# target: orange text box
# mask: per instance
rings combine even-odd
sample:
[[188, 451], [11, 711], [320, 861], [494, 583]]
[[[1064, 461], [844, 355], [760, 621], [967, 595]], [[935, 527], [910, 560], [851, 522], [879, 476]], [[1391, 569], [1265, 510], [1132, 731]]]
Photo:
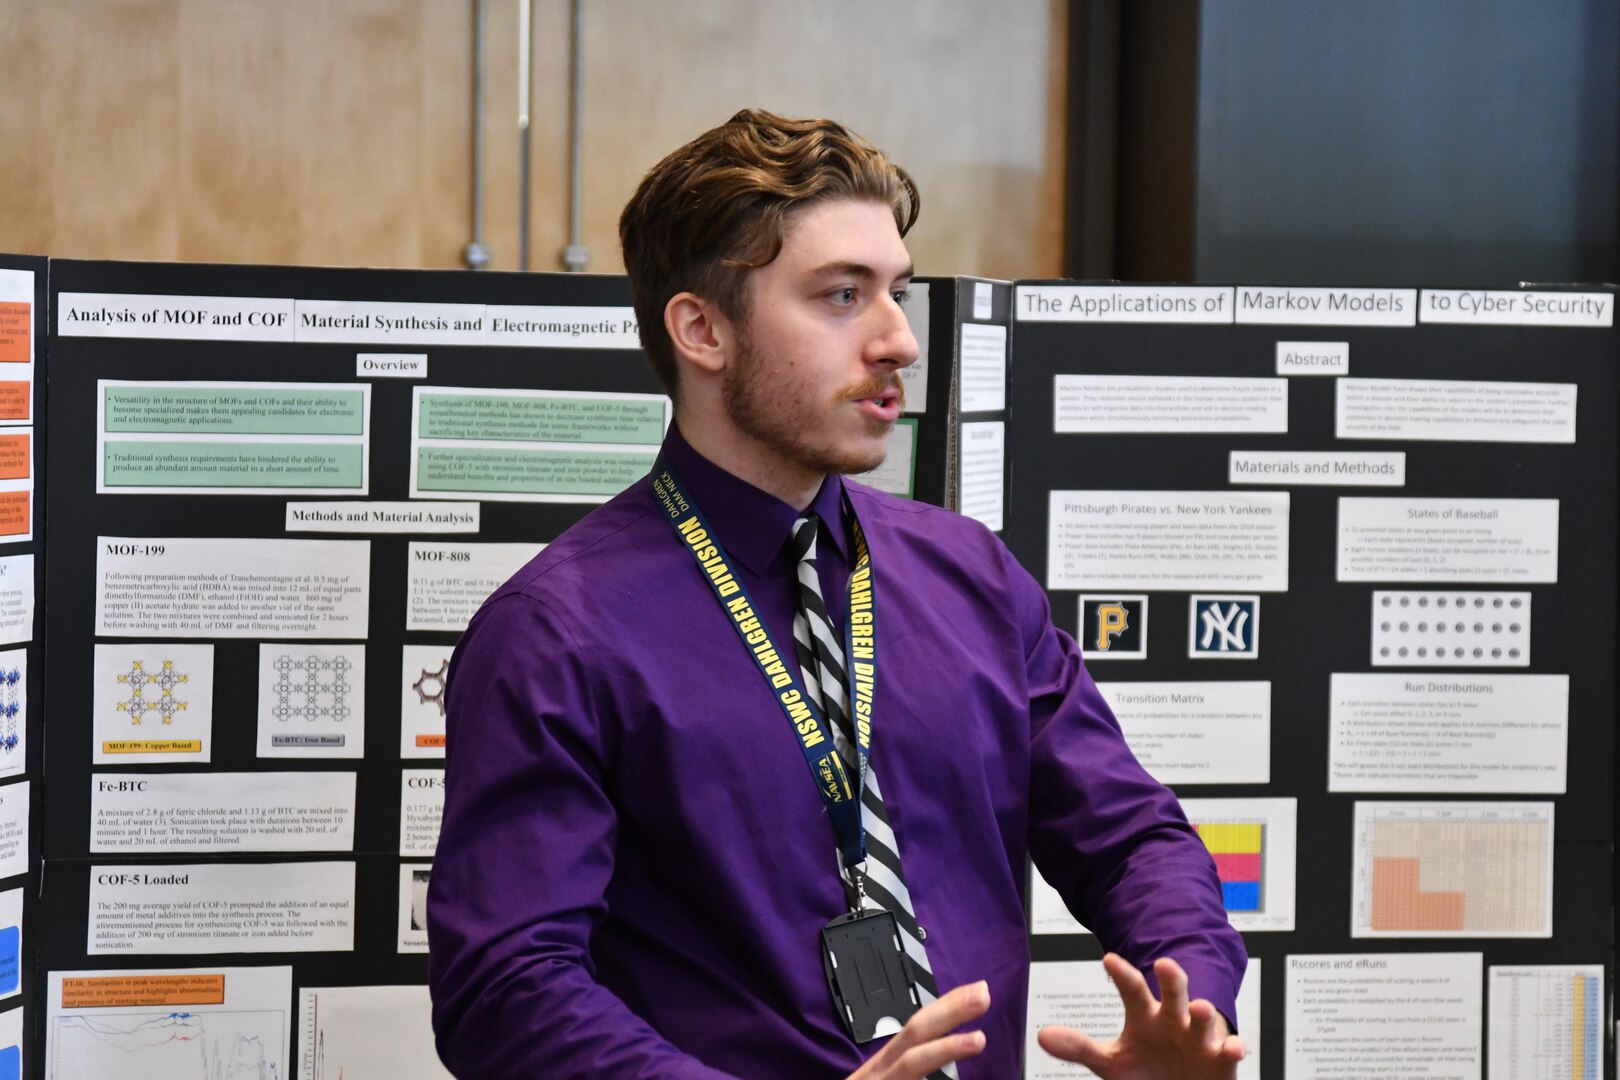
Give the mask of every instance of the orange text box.
[[415, 738], [415, 745], [420, 748], [427, 748], [434, 747], [441, 748], [446, 746], [447, 738], [445, 735], [417, 735]]
[[184, 974], [155, 976], [143, 975], [117, 976], [64, 977], [61, 1008], [209, 1005], [223, 1004], [225, 1000], [225, 976], [221, 974]]
[[0, 480], [27, 479], [30, 474], [30, 447], [31, 435], [27, 433], [0, 435]]
[[30, 416], [30, 384], [25, 381], [0, 381], [0, 420], [27, 420]]
[[0, 302], [0, 362], [28, 362], [30, 358], [31, 305], [25, 302]]
[[9, 536], [24, 536], [29, 534], [31, 492], [17, 491], [15, 492], [0, 492], [0, 537]]

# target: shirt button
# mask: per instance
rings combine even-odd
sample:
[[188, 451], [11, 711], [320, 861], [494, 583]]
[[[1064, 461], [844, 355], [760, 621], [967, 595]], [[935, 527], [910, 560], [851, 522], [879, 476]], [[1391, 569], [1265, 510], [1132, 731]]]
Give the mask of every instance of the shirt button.
[[919, 924], [918, 929], [918, 937], [919, 941], [926, 941], [927, 935], [926, 929]]

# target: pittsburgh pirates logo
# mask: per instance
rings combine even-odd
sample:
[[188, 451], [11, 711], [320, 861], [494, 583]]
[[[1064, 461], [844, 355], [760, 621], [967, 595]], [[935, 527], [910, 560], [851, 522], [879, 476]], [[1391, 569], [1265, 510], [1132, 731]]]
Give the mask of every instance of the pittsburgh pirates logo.
[[1146, 658], [1147, 595], [1081, 595], [1080, 600], [1080, 638], [1082, 657], [1090, 659], [1142, 659]]

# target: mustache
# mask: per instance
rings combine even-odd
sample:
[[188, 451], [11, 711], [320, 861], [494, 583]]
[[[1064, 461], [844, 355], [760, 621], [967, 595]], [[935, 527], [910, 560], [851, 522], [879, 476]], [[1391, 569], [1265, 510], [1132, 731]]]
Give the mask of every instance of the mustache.
[[905, 403], [905, 387], [898, 374], [871, 376], [845, 389], [840, 396], [840, 400], [853, 401], [876, 397], [891, 393], [895, 395], [902, 410]]

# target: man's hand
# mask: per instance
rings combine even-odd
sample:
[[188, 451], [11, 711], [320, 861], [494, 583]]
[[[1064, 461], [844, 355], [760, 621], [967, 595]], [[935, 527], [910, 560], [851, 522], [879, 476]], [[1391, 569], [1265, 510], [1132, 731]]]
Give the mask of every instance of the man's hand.
[[1245, 1051], [1241, 1038], [1230, 1034], [1225, 1020], [1207, 1000], [1188, 1001], [1188, 976], [1174, 960], [1162, 957], [1153, 966], [1164, 998], [1156, 1001], [1143, 975], [1118, 955], [1110, 953], [1102, 961], [1125, 1006], [1125, 1026], [1116, 1040], [1102, 1042], [1070, 1027], [1052, 1026], [1041, 1029], [1037, 1038], [1043, 1050], [1063, 1060], [1082, 1064], [1106, 1080], [1232, 1080]]
[[980, 1054], [985, 1045], [985, 1035], [980, 1031], [948, 1035], [953, 1029], [984, 1014], [991, 1002], [987, 983], [979, 982], [957, 987], [918, 1011], [881, 1051], [846, 1080], [921, 1080], [947, 1064]]

